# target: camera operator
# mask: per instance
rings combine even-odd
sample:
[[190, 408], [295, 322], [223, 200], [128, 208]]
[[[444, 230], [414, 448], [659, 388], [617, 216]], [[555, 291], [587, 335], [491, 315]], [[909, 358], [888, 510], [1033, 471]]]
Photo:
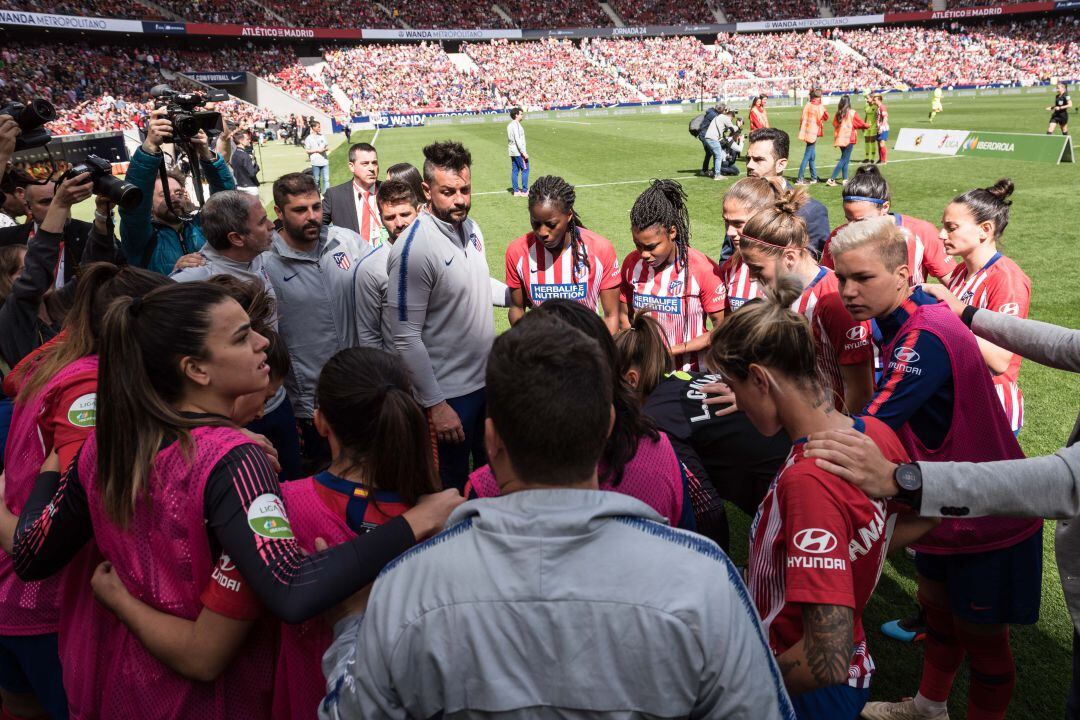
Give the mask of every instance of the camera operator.
[[[173, 128], [165, 107], [151, 110], [144, 143], [131, 157], [126, 180], [142, 190], [144, 194], [143, 200], [133, 211], [120, 210], [120, 245], [129, 264], [169, 275], [180, 258], [200, 250], [205, 242], [196, 209], [185, 187], [185, 180], [172, 170], [167, 177], [169, 186], [163, 188], [158, 169], [165, 160], [161, 147], [172, 138]], [[212, 151], [206, 133], [200, 130], [190, 141], [191, 149], [197, 157], [211, 193], [235, 188], [235, 181], [228, 164], [221, 155]], [[166, 192], [172, 201], [173, 207], [183, 215], [192, 216], [186, 219], [177, 215], [167, 204]]]
[[743, 120], [733, 111], [731, 118], [731, 125], [724, 129], [720, 141], [721, 147], [724, 151], [724, 155], [721, 159], [721, 176], [736, 176], [740, 174], [736, 166], [736, 162], [742, 153], [744, 145], [744, 136], [742, 132]]
[[[62, 235], [63, 254], [59, 256], [59, 264], [54, 264], [54, 285], [58, 288], [70, 283], [81, 263], [87, 246], [95, 243], [100, 247], [116, 247], [116, 237], [113, 233], [112, 216], [113, 203], [104, 195], [95, 195], [94, 223], [73, 219], [67, 213]], [[7, 245], [28, 245], [37, 236], [56, 199], [57, 191], [55, 182], [50, 181], [43, 184], [32, 183], [26, 187], [25, 194], [26, 205], [30, 218], [28, 222], [9, 228], [0, 228], [0, 247]], [[116, 259], [116, 253], [112, 252], [102, 259], [111, 261]]]
[[[733, 176], [739, 174], [734, 162], [742, 148], [740, 125], [735, 122], [736, 111], [726, 106], [720, 106], [719, 111], [705, 130], [703, 135], [705, 144], [713, 152], [713, 174], [714, 180], [721, 180], [725, 176]], [[738, 149], [732, 159], [732, 150], [737, 144]]]

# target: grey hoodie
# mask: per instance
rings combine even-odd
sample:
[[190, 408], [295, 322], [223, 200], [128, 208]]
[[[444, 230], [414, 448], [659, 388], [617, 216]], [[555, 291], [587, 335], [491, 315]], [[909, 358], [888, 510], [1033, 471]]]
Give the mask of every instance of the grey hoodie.
[[319, 711], [321, 719], [433, 717], [576, 718], [628, 718], [661, 717], [775, 719], [795, 716], [750, 599], [736, 569], [718, 546], [701, 536], [668, 527], [654, 511], [638, 500], [614, 492], [545, 488], [467, 502], [452, 514], [446, 531], [393, 560], [376, 581], [365, 615], [346, 618], [335, 629], [337, 638], [323, 659], [329, 694]]
[[265, 268], [275, 289], [280, 334], [289, 351], [293, 369], [285, 384], [297, 418], [313, 417], [316, 383], [323, 366], [338, 351], [356, 345], [356, 325], [353, 289], [353, 267], [372, 248], [357, 233], [337, 226], [322, 226], [320, 239], [313, 252], [304, 252], [291, 248], [276, 230], [271, 249], [263, 254]]

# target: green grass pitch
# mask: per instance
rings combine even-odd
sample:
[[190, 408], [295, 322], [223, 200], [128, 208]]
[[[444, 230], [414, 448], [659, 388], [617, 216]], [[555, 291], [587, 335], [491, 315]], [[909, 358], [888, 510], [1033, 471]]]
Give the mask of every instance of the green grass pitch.
[[[613, 241], [621, 257], [632, 249], [628, 216], [634, 200], [652, 177], [678, 178], [688, 192], [694, 246], [716, 258], [723, 235], [720, 198], [731, 182], [694, 177], [704, 155], [700, 144], [685, 130], [693, 113], [682, 114], [536, 120], [525, 123], [533, 177], [556, 173], [578, 186], [577, 210], [587, 226]], [[945, 204], [956, 194], [1008, 175], [1018, 186], [1003, 248], [1033, 280], [1032, 318], [1080, 328], [1080, 284], [1074, 276], [1080, 261], [1076, 167], [967, 157], [948, 158], [890, 151], [890, 163], [882, 169], [891, 185], [895, 210], [938, 223]], [[462, 141], [473, 154], [473, 217], [483, 228], [492, 275], [502, 277], [507, 243], [530, 228], [525, 198], [512, 198], [503, 123], [382, 130], [375, 139], [383, 169], [402, 160], [421, 166], [423, 145], [439, 139]], [[1015, 628], [1012, 636], [1019, 676], [1009, 718], [1025, 719], [1061, 717], [1070, 676], [1071, 626], [1064, 604], [1053, 552], [1053, 522], [1044, 529], [1045, 547], [1041, 620], [1036, 626]], [[902, 645], [883, 637], [877, 629], [883, 621], [908, 614], [914, 606], [914, 569], [903, 554], [890, 559], [865, 617], [870, 649], [878, 668], [872, 687], [873, 699], [892, 700], [916, 693], [921, 665], [922, 647]], [[1077, 414], [1080, 378], [1025, 362], [1020, 376], [1026, 403], [1026, 425], [1019, 439], [1028, 455], [1048, 454], [1063, 445]], [[984, 131], [1045, 132], [1051, 91], [1044, 95], [948, 99], [933, 127]], [[262, 149], [262, 197], [271, 206], [268, 180], [306, 165], [302, 150], [276, 142]], [[903, 127], [927, 127], [928, 100], [890, 103], [893, 139]], [[839, 189], [816, 184], [810, 194], [827, 205], [833, 227], [843, 222]], [[747, 519], [732, 508], [734, 559], [745, 563]], [[966, 717], [967, 673], [962, 668], [949, 707], [952, 718]], [[770, 109], [771, 122], [796, 136], [798, 109]], [[331, 156], [333, 184], [348, 180], [345, 147], [339, 145]], [[819, 142], [818, 171], [826, 178], [838, 154], [828, 141]], [[803, 144], [795, 141], [788, 177], [793, 179]], [[498, 330], [507, 328], [505, 310], [495, 312]], [[371, 141], [373, 132], [353, 134], [354, 141]], [[861, 143], [853, 152], [853, 168], [862, 155]]]

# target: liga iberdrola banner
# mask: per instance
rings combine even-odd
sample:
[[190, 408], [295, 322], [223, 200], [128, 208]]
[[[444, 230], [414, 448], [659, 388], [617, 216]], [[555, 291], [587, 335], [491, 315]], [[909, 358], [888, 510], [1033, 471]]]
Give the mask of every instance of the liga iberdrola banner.
[[980, 157], [1021, 160], [1054, 164], [1074, 162], [1071, 136], [1036, 134], [990, 132], [978, 132], [972, 131], [961, 145], [958, 154]]
[[901, 151], [908, 151], [951, 156], [957, 154], [962, 144], [967, 138], [969, 131], [938, 129], [901, 128], [893, 149]]

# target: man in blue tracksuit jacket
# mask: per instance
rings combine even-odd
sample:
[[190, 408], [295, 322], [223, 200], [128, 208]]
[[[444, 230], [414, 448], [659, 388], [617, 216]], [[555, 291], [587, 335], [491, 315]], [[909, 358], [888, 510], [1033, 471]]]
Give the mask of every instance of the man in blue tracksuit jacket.
[[[125, 179], [143, 191], [143, 200], [134, 210], [119, 210], [121, 250], [129, 264], [168, 275], [182, 256], [197, 252], [205, 243], [198, 216], [188, 221], [181, 220], [169, 210], [158, 175], [160, 165], [165, 159], [160, 147], [172, 135], [172, 124], [165, 116], [164, 108], [152, 111], [145, 140], [132, 156]], [[211, 194], [237, 187], [228, 163], [211, 150], [206, 136], [202, 132], [190, 142], [197, 155]], [[170, 171], [168, 183], [173, 206], [183, 213], [192, 213], [197, 209], [186, 191], [182, 175]]]

